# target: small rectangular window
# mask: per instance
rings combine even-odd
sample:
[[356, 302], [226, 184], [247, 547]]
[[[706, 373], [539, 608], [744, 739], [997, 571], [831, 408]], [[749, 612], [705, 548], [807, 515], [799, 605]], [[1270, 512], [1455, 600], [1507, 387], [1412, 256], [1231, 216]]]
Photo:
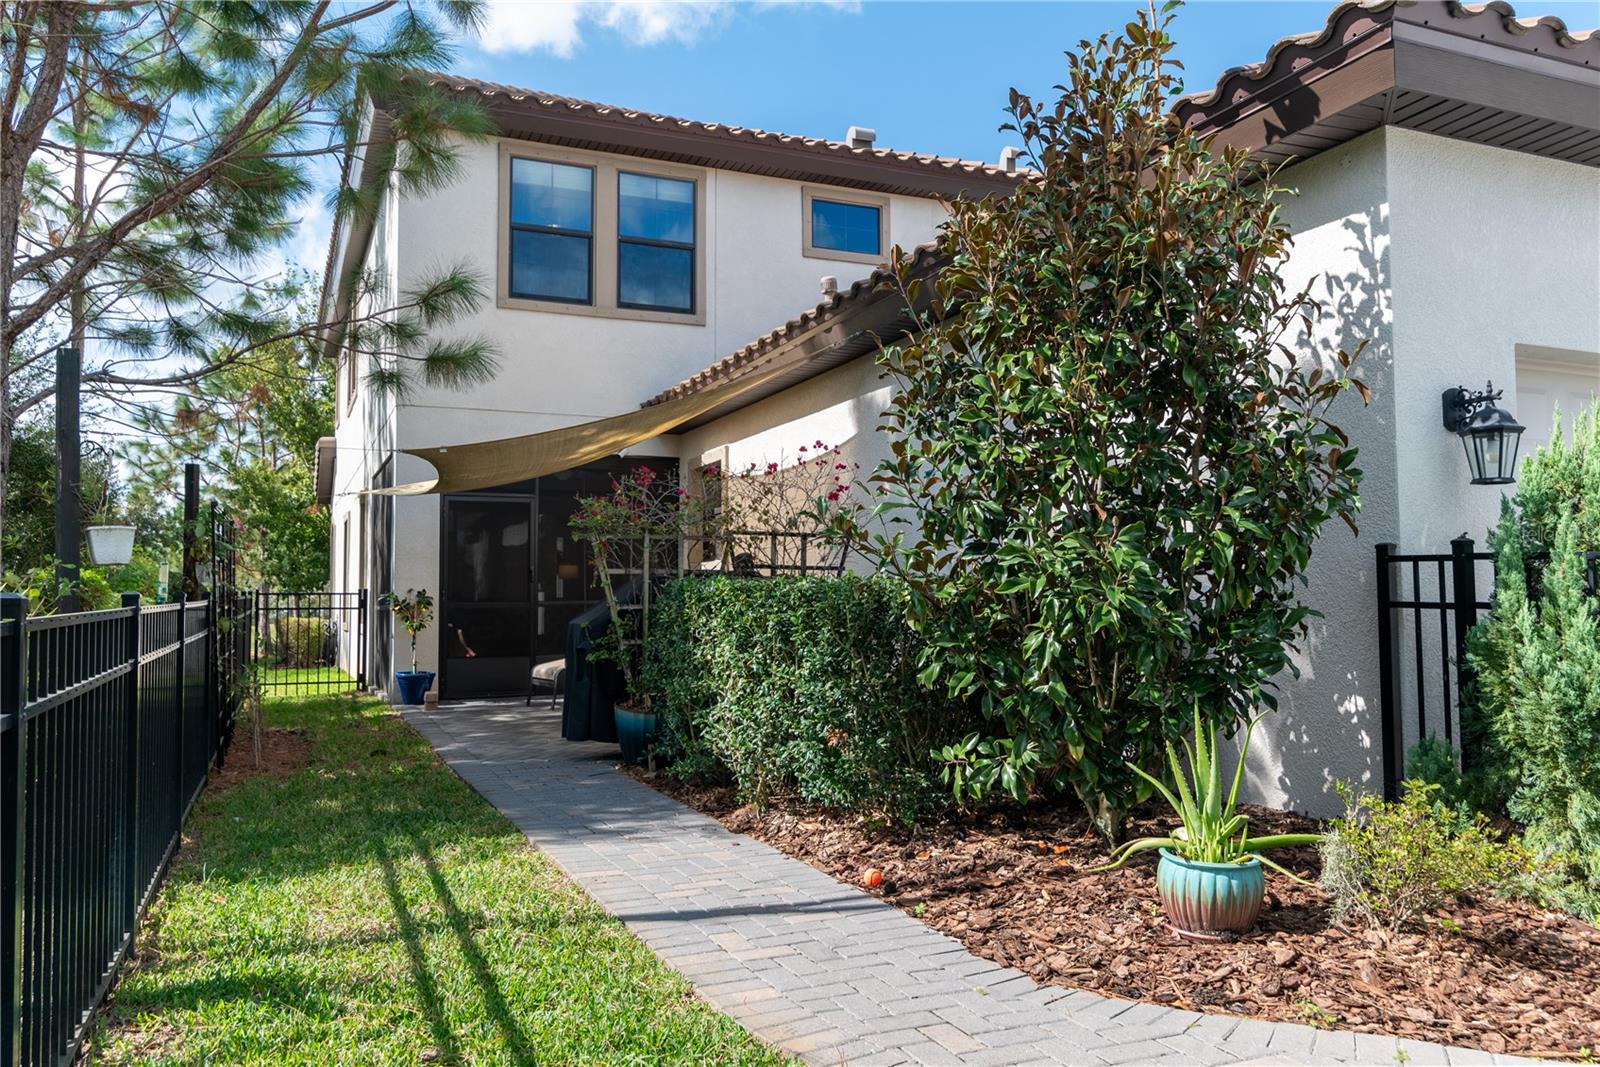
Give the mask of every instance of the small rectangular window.
[[583, 304], [592, 303], [593, 216], [593, 169], [586, 167], [518, 158], [511, 160], [511, 203], [510, 208], [509, 291], [511, 296]]
[[692, 181], [618, 172], [618, 305], [623, 307], [686, 312], [695, 311], [695, 278], [696, 186]]
[[881, 255], [881, 208], [876, 206], [827, 200], [814, 196], [811, 201], [811, 243], [813, 248], [867, 255]]

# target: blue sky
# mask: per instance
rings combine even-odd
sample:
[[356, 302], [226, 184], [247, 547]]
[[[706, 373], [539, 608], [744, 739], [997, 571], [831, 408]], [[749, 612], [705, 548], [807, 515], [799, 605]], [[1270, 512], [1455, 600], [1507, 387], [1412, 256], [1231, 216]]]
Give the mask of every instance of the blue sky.
[[[685, 117], [840, 139], [852, 123], [877, 129], [878, 145], [993, 161], [1013, 138], [998, 132], [1009, 87], [1046, 97], [1065, 71], [1062, 53], [1084, 38], [1123, 26], [1137, 7], [1134, 2], [929, 2], [925, 0], [870, 0], [860, 3], [583, 3], [492, 0], [490, 30], [482, 42], [465, 47], [456, 66], [460, 74]], [[1198, 0], [1179, 11], [1175, 32], [1189, 90], [1208, 88], [1223, 69], [1261, 59], [1275, 38], [1320, 29], [1333, 2]], [[1577, 27], [1600, 22], [1597, 3], [1519, 4], [1519, 15], [1558, 14]]]

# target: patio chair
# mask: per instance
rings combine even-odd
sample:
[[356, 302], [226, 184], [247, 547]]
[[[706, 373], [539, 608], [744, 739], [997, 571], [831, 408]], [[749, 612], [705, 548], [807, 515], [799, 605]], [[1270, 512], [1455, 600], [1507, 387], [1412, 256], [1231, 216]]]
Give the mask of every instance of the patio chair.
[[557, 697], [561, 694], [564, 686], [566, 670], [566, 660], [564, 656], [545, 656], [532, 668], [528, 694], [524, 706], [530, 706], [536, 691], [541, 688], [548, 687], [550, 695], [549, 706], [554, 709]]

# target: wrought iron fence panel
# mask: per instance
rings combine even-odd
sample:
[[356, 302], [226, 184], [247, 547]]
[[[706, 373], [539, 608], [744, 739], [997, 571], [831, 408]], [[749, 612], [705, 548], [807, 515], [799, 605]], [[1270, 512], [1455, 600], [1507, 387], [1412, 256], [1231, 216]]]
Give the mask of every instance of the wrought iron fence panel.
[[260, 590], [254, 593], [247, 628], [249, 635], [248, 660], [257, 666], [259, 682], [264, 693], [287, 694], [337, 693], [366, 689], [368, 595], [365, 589], [345, 592]]
[[[1437, 737], [1457, 747], [1463, 766], [1471, 765], [1475, 753], [1462, 746], [1462, 703], [1471, 686], [1471, 672], [1466, 653], [1468, 634], [1489, 608], [1496, 579], [1495, 554], [1479, 550], [1473, 538], [1453, 539], [1449, 553], [1401, 553], [1392, 542], [1376, 545], [1376, 587], [1378, 604], [1379, 694], [1383, 747], [1383, 787], [1386, 798], [1395, 799], [1406, 773], [1405, 756], [1422, 738]], [[1600, 589], [1600, 550], [1585, 553], [1586, 592], [1593, 598]]]
[[179, 842], [183, 821], [224, 745], [222, 683], [236, 691], [237, 667], [217, 660], [216, 604], [209, 600], [142, 608], [132, 593], [117, 610], [28, 618], [23, 597], [0, 595], [0, 907], [0, 1064], [32, 1067], [73, 1062], [85, 1029], [132, 945], [134, 930]]

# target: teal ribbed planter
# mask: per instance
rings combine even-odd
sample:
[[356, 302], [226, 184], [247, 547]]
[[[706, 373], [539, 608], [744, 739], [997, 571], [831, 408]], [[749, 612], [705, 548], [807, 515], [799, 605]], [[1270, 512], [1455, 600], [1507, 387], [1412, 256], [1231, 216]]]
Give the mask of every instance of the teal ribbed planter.
[[643, 759], [655, 732], [656, 716], [655, 712], [641, 712], [617, 706], [613, 709], [619, 744], [625, 761], [629, 763], [638, 763]]
[[1158, 894], [1169, 923], [1180, 936], [1195, 940], [1212, 941], [1221, 939], [1223, 935], [1245, 933], [1253, 927], [1262, 909], [1265, 894], [1264, 873], [1261, 863], [1253, 857], [1241, 864], [1205, 863], [1190, 861], [1164, 848], [1160, 852], [1157, 876]]

